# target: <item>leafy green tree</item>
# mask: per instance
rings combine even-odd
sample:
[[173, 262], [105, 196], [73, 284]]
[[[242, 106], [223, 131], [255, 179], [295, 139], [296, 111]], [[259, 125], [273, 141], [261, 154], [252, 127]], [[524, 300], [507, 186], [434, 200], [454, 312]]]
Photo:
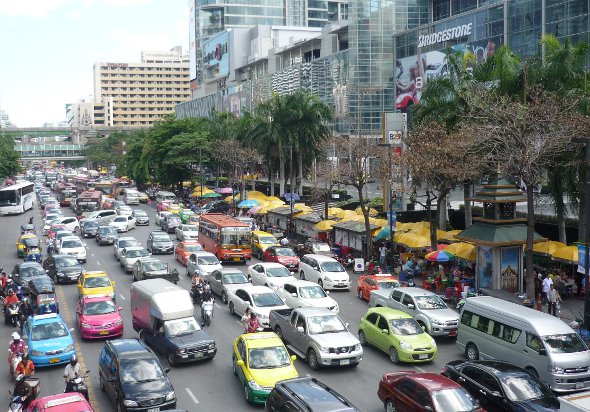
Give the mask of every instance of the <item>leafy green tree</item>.
[[16, 175], [20, 171], [21, 167], [18, 161], [20, 157], [19, 153], [16, 151], [14, 142], [13, 138], [9, 136], [4, 134], [0, 134], [0, 178], [5, 178]]

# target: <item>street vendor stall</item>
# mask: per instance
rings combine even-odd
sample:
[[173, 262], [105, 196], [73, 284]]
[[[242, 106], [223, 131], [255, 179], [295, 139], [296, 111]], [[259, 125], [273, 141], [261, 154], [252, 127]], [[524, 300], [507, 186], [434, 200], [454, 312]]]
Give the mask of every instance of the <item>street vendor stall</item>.
[[[342, 248], [349, 248], [359, 253], [363, 254], [366, 243], [365, 232], [365, 227], [364, 223], [353, 221], [346, 221], [342, 222], [338, 222], [332, 226], [334, 233], [334, 243]], [[381, 227], [370, 223], [370, 228], [373, 233]]]
[[313, 239], [319, 239], [319, 232], [316, 228], [315, 225], [321, 221], [320, 215], [313, 213], [306, 213], [298, 215], [293, 219], [294, 223], [295, 230], [295, 234], [299, 235], [306, 238]]
[[284, 231], [288, 231], [288, 224], [291, 213], [291, 208], [283, 206], [268, 210], [267, 215], [267, 221], [270, 226], [275, 226], [279, 228]]

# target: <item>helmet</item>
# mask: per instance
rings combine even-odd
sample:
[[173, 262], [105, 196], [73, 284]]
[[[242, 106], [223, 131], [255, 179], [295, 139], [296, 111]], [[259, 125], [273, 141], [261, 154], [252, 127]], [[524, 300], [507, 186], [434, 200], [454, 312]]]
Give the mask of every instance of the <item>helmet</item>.
[[15, 293], [16, 292], [12, 289], [9, 289], [8, 292], [9, 295], [11, 295]]
[[18, 332], [13, 332], [11, 336], [12, 338], [12, 339], [16, 340], [20, 340], [20, 336]]
[[77, 361], [77, 357], [75, 354], [71, 356], [70, 360], [70, 364], [73, 366], [77, 364], [78, 360]]

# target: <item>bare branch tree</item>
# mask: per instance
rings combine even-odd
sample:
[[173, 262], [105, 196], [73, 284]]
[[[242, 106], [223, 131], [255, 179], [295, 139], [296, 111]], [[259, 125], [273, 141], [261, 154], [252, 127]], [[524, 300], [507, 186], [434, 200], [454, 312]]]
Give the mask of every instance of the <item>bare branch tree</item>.
[[[240, 182], [243, 191], [245, 187], [245, 169], [249, 163], [258, 163], [261, 159], [261, 155], [254, 149], [246, 147], [236, 140], [233, 139], [219, 140], [212, 151], [212, 156], [226, 172], [228, 176], [228, 186], [232, 188], [234, 183]], [[242, 200], [244, 197], [242, 193]]]

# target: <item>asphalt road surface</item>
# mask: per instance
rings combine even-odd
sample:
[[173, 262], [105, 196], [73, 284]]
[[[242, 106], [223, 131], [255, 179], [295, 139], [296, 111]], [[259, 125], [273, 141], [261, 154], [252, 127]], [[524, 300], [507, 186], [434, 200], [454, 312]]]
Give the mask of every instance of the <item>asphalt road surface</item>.
[[[261, 410], [261, 408], [250, 405], [244, 400], [243, 391], [232, 371], [231, 354], [233, 341], [241, 332], [239, 318], [230, 315], [226, 305], [217, 298], [211, 326], [206, 329], [215, 337], [218, 350], [216, 357], [212, 360], [173, 367], [169, 374], [177, 396], [177, 408], [195, 411]], [[314, 376], [332, 387], [355, 404], [360, 410], [374, 412], [384, 410], [376, 394], [379, 381], [383, 373], [405, 370], [437, 372], [449, 361], [464, 357], [456, 348], [454, 339], [436, 338], [439, 347], [438, 358], [430, 363], [414, 365], [393, 365], [386, 354], [368, 346], [364, 348], [364, 357], [359, 366], [355, 368], [322, 369], [314, 372], [299, 358], [295, 363], [300, 376]], [[77, 351], [83, 370], [90, 370], [88, 383], [91, 403], [95, 411], [106, 412], [116, 410], [109, 398], [100, 390], [98, 380], [98, 357], [104, 341], [81, 341], [75, 322], [75, 308], [77, 289], [75, 284], [57, 285], [60, 313], [73, 332]], [[94, 239], [85, 239], [87, 254], [86, 270], [104, 270], [116, 284], [116, 301], [123, 309], [122, 313], [125, 329], [124, 338], [138, 338], [137, 333], [132, 329], [129, 301], [130, 286], [133, 277], [124, 273], [114, 256], [112, 246], [98, 246]], [[19, 226], [33, 216], [38, 227], [42, 222], [39, 208], [19, 216], [1, 216], [0, 220], [3, 236], [0, 242], [0, 265], [9, 273], [18, 261], [15, 244], [19, 235]], [[330, 295], [339, 302], [341, 319], [350, 324], [350, 330], [356, 334], [360, 318], [367, 312], [367, 303], [356, 296], [356, 281], [359, 275], [351, 275], [353, 280], [352, 291], [335, 291]], [[62, 392], [65, 387], [62, 375], [65, 366], [38, 369], [37, 375], [41, 380], [41, 397]], [[153, 218], [156, 211], [145, 205], [139, 205], [150, 213], [150, 226], [141, 226], [123, 235], [134, 237], [145, 245], [149, 232], [156, 229]], [[5, 372], [0, 375], [1, 409], [8, 406], [8, 390], [13, 388], [8, 377], [8, 367], [6, 359], [4, 365]], [[190, 289], [190, 279], [185, 274], [185, 268], [171, 255], [157, 255], [162, 261], [178, 268], [181, 275], [179, 286]], [[7, 348], [13, 329], [1, 324], [0, 329], [0, 341]], [[238, 265], [242, 271], [247, 272], [247, 265]], [[167, 367], [167, 361], [161, 357], [162, 366]], [[64, 213], [71, 215], [69, 207]], [[197, 305], [194, 313], [200, 313]]]

